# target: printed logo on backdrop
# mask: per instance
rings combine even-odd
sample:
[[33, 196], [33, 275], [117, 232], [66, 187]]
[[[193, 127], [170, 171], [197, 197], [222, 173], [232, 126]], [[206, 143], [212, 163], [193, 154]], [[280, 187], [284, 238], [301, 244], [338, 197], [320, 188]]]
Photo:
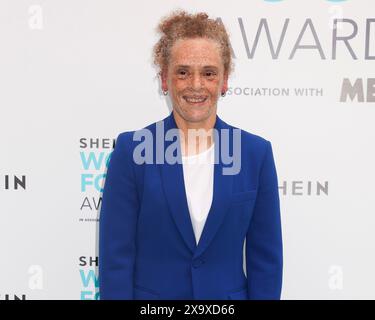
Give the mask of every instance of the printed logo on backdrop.
[[[370, 53], [370, 48], [373, 48], [373, 40], [372, 33], [375, 32], [375, 18], [369, 18], [359, 21], [349, 18], [335, 18], [331, 19], [328, 26], [320, 23], [317, 24], [313, 19], [306, 17], [303, 23], [299, 22], [295, 22], [288, 17], [280, 17], [280, 21], [275, 19], [261, 18], [257, 26], [253, 29], [248, 18], [236, 17], [238, 27], [235, 31], [240, 32], [241, 43], [236, 45], [236, 49], [232, 48], [233, 54], [235, 58], [245, 58], [252, 60], [264, 53], [256, 53], [263, 41], [265, 42], [269, 52], [269, 57], [274, 60], [286, 59], [291, 60], [295, 60], [301, 57], [308, 57], [309, 59], [332, 60], [337, 60], [341, 58], [350, 58], [353, 60], [375, 60], [375, 52]], [[360, 45], [355, 45], [354, 41], [361, 40]], [[326, 37], [328, 30], [331, 34], [331, 37]], [[340, 31], [341, 27], [345, 27], [348, 30]], [[298, 36], [293, 35], [297, 29]]]
[[0, 185], [0, 189], [3, 190], [15, 190], [13, 191], [22, 190], [26, 190], [26, 175], [4, 174], [6, 175], [0, 175], [1, 184]]
[[[302, 22], [294, 20], [287, 16], [276, 18], [261, 18], [255, 25], [246, 17], [225, 17], [226, 22], [235, 21], [233, 33], [239, 33], [234, 39], [240, 39], [232, 49], [233, 57], [237, 59], [254, 60], [258, 57], [268, 57], [273, 60], [297, 60], [306, 59], [310, 63], [316, 60], [330, 60], [334, 61], [341, 60], [375, 60], [375, 18], [371, 17], [359, 20], [345, 14], [341, 5], [348, 0], [320, 0], [332, 4], [331, 8], [327, 8], [327, 13], [321, 13], [327, 17], [327, 24], [318, 23], [307, 15]], [[245, 83], [236, 85], [228, 90], [227, 95], [254, 97], [310, 97], [323, 98], [328, 88], [322, 88], [319, 84], [306, 87], [299, 87], [303, 81], [303, 75], [296, 79], [297, 86], [289, 87], [280, 86], [274, 87], [252, 87]], [[335, 95], [340, 102], [352, 101], [363, 102], [375, 102], [375, 88], [374, 79], [349, 79], [347, 75], [338, 73], [337, 78], [338, 86], [333, 85], [329, 87], [340, 91]], [[289, 2], [286, 0], [263, 0], [271, 5], [270, 10]], [[306, 79], [310, 78], [306, 69]]]
[[278, 186], [280, 195], [297, 196], [329, 196], [329, 181], [301, 180], [292, 180], [290, 181], [284, 181]]
[[82, 288], [80, 294], [80, 300], [99, 300], [100, 294], [99, 296], [99, 291], [98, 266], [98, 257], [86, 256], [80, 256], [79, 259], [79, 274], [81, 282], [81, 286]]
[[106, 172], [113, 147], [115, 143], [115, 139], [105, 138], [82, 138], [79, 140], [81, 173], [80, 181], [81, 185], [80, 187], [82, 196], [80, 206], [80, 213], [79, 222], [99, 222], [99, 212], [102, 199], [101, 195], [103, 191]]
[[0, 293], [0, 300], [27, 300], [26, 298], [26, 294], [22, 294], [6, 293]]
[[226, 94], [231, 95], [239, 96], [240, 95], [258, 97], [287, 97], [291, 96], [302, 97], [323, 97], [323, 88], [306, 88], [298, 87], [290, 88], [286, 87], [274, 88], [247, 87], [246, 87], [228, 87]]
[[365, 79], [359, 78], [355, 79], [345, 78], [343, 80], [341, 91], [340, 102], [349, 102], [353, 101], [360, 102], [364, 103], [375, 102], [375, 78], [369, 78]]

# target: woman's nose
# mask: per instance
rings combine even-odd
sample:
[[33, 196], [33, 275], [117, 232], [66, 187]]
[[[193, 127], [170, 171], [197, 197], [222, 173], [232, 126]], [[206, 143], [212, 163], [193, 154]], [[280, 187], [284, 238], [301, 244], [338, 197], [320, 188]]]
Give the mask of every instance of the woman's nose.
[[192, 76], [192, 88], [196, 90], [201, 88], [202, 86], [202, 78], [200, 74], [196, 74]]

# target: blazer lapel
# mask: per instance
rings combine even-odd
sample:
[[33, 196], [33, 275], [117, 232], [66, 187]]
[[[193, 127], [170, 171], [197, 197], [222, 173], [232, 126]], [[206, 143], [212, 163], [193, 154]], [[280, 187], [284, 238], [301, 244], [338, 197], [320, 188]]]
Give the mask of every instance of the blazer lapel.
[[[158, 166], [161, 171], [162, 183], [164, 188], [165, 194], [172, 216], [179, 231], [186, 244], [193, 254], [196, 248], [196, 242], [194, 232], [191, 221], [187, 201], [183, 173], [183, 169], [181, 161], [178, 161], [181, 163], [169, 164], [166, 162]], [[164, 131], [163, 135], [164, 145], [164, 152], [173, 141], [165, 141], [165, 133], [170, 129], [176, 129], [177, 127], [172, 113], [164, 120]], [[181, 155], [180, 150], [180, 142], [178, 144], [179, 156]]]
[[[169, 164], [165, 163], [159, 166], [166, 198], [173, 218], [178, 229], [188, 247], [194, 255], [194, 257], [199, 257], [209, 245], [218, 230], [224, 219], [225, 215], [229, 208], [233, 181], [233, 175], [223, 175], [223, 165], [220, 153], [221, 129], [229, 129], [229, 126], [217, 116], [214, 128], [218, 130], [217, 140], [214, 147], [215, 151], [213, 197], [211, 206], [198, 245], [196, 243], [194, 232], [192, 225], [188, 207], [184, 180], [182, 163]], [[164, 134], [170, 129], [177, 128], [172, 112], [164, 121]], [[173, 142], [164, 140], [164, 151]], [[231, 134], [229, 140], [231, 143]]]
[[[217, 139], [214, 146], [215, 150], [214, 178], [213, 193], [213, 197], [211, 206], [196, 250], [194, 254], [194, 258], [200, 256], [207, 248], [217, 232], [224, 219], [225, 215], [228, 211], [230, 204], [230, 198], [232, 194], [233, 175], [223, 175], [223, 168], [224, 166], [220, 155], [221, 137], [221, 129], [229, 129], [229, 126], [217, 116], [215, 126], [218, 133]], [[231, 145], [231, 135], [229, 135], [229, 142]]]

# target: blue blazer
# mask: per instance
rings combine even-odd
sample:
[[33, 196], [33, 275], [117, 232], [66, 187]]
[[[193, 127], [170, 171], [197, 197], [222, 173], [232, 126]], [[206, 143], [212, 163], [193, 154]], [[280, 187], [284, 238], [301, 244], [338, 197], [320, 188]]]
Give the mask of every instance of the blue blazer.
[[[260, 136], [241, 130], [241, 171], [235, 175], [225, 175], [221, 169], [228, 165], [222, 160], [214, 164], [213, 201], [200, 240], [196, 245], [185, 192], [182, 164], [136, 164], [133, 158], [133, 149], [141, 142], [133, 141], [133, 132], [124, 132], [119, 134], [109, 162], [101, 204], [99, 235], [99, 271], [100, 299], [186, 299], [190, 300], [199, 299], [241, 300], [252, 299], [281, 299], [283, 257], [278, 184], [271, 143]], [[166, 130], [177, 127], [172, 113], [160, 122]], [[227, 129], [231, 136], [234, 128], [216, 116], [215, 129]], [[156, 122], [146, 127], [156, 136]], [[244, 244], [246, 248], [246, 276], [243, 267]], [[173, 142], [163, 140], [166, 148]], [[214, 148], [218, 148], [220, 143], [215, 143]]]

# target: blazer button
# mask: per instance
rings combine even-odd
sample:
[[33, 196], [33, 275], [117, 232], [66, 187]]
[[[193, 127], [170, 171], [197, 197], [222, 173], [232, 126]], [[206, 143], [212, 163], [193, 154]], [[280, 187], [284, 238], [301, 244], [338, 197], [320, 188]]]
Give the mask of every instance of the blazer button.
[[200, 267], [203, 263], [204, 265], [204, 260], [202, 259], [195, 259], [197, 260], [193, 260], [193, 267], [196, 268]]

